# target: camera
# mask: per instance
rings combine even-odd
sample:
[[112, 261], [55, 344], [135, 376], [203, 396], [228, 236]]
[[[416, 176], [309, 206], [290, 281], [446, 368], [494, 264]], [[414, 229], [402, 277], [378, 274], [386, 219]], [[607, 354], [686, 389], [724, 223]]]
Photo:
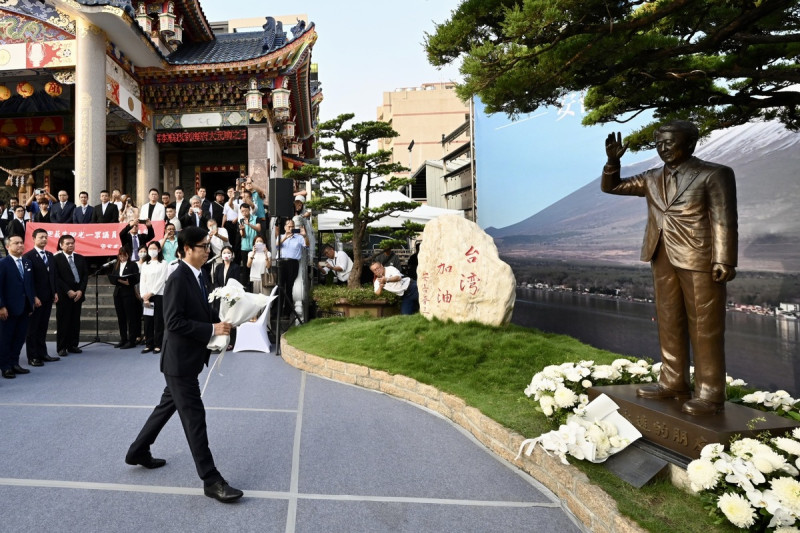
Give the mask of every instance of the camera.
[[247, 222], [246, 219], [242, 218], [240, 219], [239, 220], [239, 225], [242, 226]]
[[45, 194], [45, 190], [40, 188], [39, 189], [35, 189], [34, 192], [35, 195], [40, 195]]
[[301, 231], [301, 229], [297, 228], [293, 228], [292, 231], [293, 234], [299, 234]]

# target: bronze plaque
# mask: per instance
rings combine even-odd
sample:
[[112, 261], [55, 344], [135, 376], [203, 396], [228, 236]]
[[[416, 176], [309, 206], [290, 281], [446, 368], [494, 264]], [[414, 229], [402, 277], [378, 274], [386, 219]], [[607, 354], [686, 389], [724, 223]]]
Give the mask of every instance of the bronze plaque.
[[[699, 458], [701, 449], [708, 443], [720, 443], [727, 444], [733, 436], [755, 437], [758, 433], [769, 431], [776, 436], [789, 432], [800, 424], [772, 413], [763, 412], [737, 404], [726, 402], [725, 409], [718, 414], [707, 416], [693, 416], [681, 412], [681, 406], [685, 400], [671, 399], [654, 400], [636, 397], [636, 390], [640, 384], [611, 386], [593, 387], [588, 390], [590, 400], [602, 394], [609, 396], [619, 407], [619, 413], [634, 425], [643, 435], [643, 439], [691, 459]], [[757, 417], [765, 420], [754, 421]]]

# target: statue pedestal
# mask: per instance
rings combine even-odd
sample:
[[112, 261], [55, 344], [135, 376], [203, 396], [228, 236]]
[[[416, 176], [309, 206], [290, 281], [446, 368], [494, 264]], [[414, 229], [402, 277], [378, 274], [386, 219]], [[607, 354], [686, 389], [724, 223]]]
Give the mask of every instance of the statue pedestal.
[[643, 435], [642, 439], [676, 453], [690, 460], [699, 458], [701, 449], [707, 444], [716, 442], [727, 444], [733, 436], [755, 437], [763, 431], [769, 431], [775, 436], [789, 432], [800, 424], [789, 419], [736, 404], [726, 402], [724, 410], [717, 415], [705, 416], [693, 416], [680, 412], [684, 400], [673, 399], [655, 400], [636, 397], [636, 389], [641, 385], [617, 385], [612, 386], [591, 387], [588, 391], [590, 401], [601, 394], [607, 394], [619, 407], [619, 413], [634, 425]]

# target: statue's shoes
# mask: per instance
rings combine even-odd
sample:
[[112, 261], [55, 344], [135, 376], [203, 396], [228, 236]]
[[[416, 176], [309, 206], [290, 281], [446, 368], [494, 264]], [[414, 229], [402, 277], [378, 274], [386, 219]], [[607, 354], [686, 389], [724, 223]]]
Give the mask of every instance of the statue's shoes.
[[711, 401], [699, 398], [695, 398], [684, 403], [681, 409], [684, 413], [696, 416], [711, 415], [716, 414], [724, 409], [724, 403], [711, 402]]
[[683, 399], [691, 397], [691, 391], [677, 391], [664, 387], [659, 384], [652, 384], [639, 387], [636, 392], [638, 397], [649, 399], [665, 399], [672, 398]]

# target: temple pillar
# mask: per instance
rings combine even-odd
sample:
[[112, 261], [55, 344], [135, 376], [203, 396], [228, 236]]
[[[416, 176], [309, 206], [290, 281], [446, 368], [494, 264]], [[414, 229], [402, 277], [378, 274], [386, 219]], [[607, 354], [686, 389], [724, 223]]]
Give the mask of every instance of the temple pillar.
[[151, 188], [159, 189], [159, 149], [156, 140], [156, 134], [154, 128], [146, 128], [143, 140], [137, 136], [136, 182], [136, 193], [137, 205], [141, 206], [149, 201], [148, 194]]
[[[172, 194], [177, 186], [180, 185], [180, 175], [178, 154], [174, 152], [165, 154], [163, 168], [163, 190], [171, 193]], [[174, 196], [171, 201], [175, 201]]]
[[106, 188], [106, 78], [105, 74], [106, 62], [106, 38], [102, 30], [78, 16], [76, 23], [77, 44], [76, 59], [75, 110], [75, 188], [70, 197], [77, 199], [78, 192], [84, 190], [89, 194], [90, 203], [98, 203], [100, 191]]
[[248, 174], [252, 179], [254, 183], [265, 190], [268, 198], [269, 192], [270, 165], [269, 154], [269, 150], [271, 127], [268, 120], [263, 124], [248, 125]]

